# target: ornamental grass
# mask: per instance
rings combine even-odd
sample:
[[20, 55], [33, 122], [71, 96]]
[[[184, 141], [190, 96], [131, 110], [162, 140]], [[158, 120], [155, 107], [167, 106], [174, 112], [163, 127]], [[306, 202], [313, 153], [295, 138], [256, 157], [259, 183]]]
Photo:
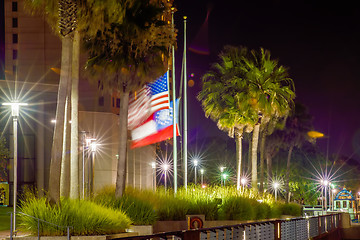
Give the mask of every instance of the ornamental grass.
[[20, 225], [21, 229], [28, 231], [35, 235], [37, 234], [38, 228], [38, 222], [35, 218], [41, 219], [47, 222], [40, 221], [40, 235], [45, 236], [50, 236], [67, 235], [67, 226], [70, 226], [70, 235], [98, 235], [120, 233], [130, 226], [131, 220], [121, 211], [108, 208], [87, 200], [81, 200], [61, 199], [59, 204], [52, 205], [45, 197], [39, 198], [28, 194], [21, 202], [21, 206], [19, 207], [19, 211], [27, 215], [20, 214], [19, 216], [21, 224]]

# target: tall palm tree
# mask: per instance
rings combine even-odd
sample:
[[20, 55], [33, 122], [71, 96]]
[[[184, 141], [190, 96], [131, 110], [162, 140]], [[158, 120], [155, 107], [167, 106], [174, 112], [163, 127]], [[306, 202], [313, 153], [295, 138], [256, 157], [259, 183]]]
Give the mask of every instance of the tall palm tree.
[[308, 112], [306, 107], [299, 103], [295, 103], [295, 109], [294, 114], [287, 119], [285, 128], [280, 133], [282, 137], [282, 147], [288, 149], [287, 163], [287, 167], [285, 181], [286, 202], [288, 202], [290, 198], [289, 184], [290, 174], [291, 158], [294, 148], [300, 148], [305, 142], [310, 140], [307, 134], [312, 128], [312, 117]]
[[122, 196], [125, 187], [127, 142], [128, 139], [127, 128], [129, 94], [134, 91], [139, 90], [145, 83], [153, 81], [160, 76], [167, 70], [168, 60], [170, 53], [170, 46], [175, 43], [175, 34], [172, 29], [171, 25], [160, 17], [170, 13], [171, 1], [163, 0], [134, 0], [128, 2], [124, 18], [122, 23], [112, 23], [107, 27], [99, 32], [94, 37], [88, 36], [85, 37], [85, 46], [90, 49], [87, 65], [87, 69], [91, 75], [99, 77], [92, 77], [89, 79], [97, 82], [105, 90], [110, 92], [117, 90], [120, 95], [119, 130], [118, 160], [116, 186], [116, 197]]
[[248, 93], [253, 100], [252, 105], [253, 110], [259, 112], [259, 121], [254, 127], [252, 143], [252, 184], [253, 188], [257, 188], [257, 148], [259, 139], [260, 125], [268, 123], [270, 119], [275, 118], [281, 119], [287, 116], [293, 107], [293, 100], [295, 96], [294, 84], [292, 80], [288, 75], [287, 69], [277, 63], [279, 61], [271, 59], [269, 51], [261, 48], [260, 51], [251, 50], [247, 55], [242, 57], [241, 63], [239, 67], [248, 86]]
[[[78, 198], [79, 194], [78, 173], [78, 125], [77, 112], [78, 98], [79, 60], [78, 62], [80, 52], [79, 33], [86, 31], [88, 35], [94, 34], [100, 29], [105, 28], [105, 23], [114, 22], [121, 22], [127, 0], [119, 1], [111, 0], [25, 0], [25, 8], [34, 14], [41, 14], [45, 16], [48, 23], [57, 35], [58, 34], [62, 41], [61, 68], [56, 114], [56, 122], [54, 130], [51, 159], [49, 183], [49, 194], [51, 199], [56, 202], [59, 200], [61, 192], [68, 192], [64, 185], [71, 184], [70, 197]], [[71, 174], [70, 178], [61, 176], [61, 172], [67, 172], [70, 165], [65, 162], [64, 149], [66, 145], [66, 125], [68, 121], [64, 117], [66, 114], [66, 102], [70, 103], [70, 94], [71, 96], [71, 117], [73, 124], [71, 128]], [[103, 21], [106, 17], [107, 21]]]
[[203, 86], [198, 96], [198, 98], [202, 103], [203, 108], [205, 112], [205, 116], [209, 117], [215, 121], [220, 129], [228, 132], [230, 137], [235, 137], [236, 145], [237, 169], [237, 188], [240, 189], [240, 180], [242, 160], [242, 138], [244, 129], [248, 131], [250, 126], [254, 125], [257, 120], [257, 113], [252, 111], [251, 104], [247, 91], [247, 87], [246, 83], [238, 71], [238, 65], [243, 55], [248, 51], [244, 48], [238, 48], [230, 46], [226, 46], [223, 51], [219, 54], [219, 62], [213, 64], [210, 71], [207, 72], [203, 77]]

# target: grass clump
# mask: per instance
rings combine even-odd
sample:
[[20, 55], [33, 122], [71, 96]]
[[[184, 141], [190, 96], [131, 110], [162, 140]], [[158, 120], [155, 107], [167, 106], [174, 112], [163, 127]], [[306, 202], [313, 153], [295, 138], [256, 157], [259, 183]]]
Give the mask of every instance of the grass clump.
[[[44, 220], [49, 223], [40, 222], [40, 234], [46, 236], [63, 235], [67, 234], [66, 226], [71, 226], [70, 231], [71, 235], [97, 235], [119, 233], [124, 232], [126, 228], [128, 228], [131, 223], [131, 221], [123, 212], [104, 207], [93, 202], [85, 200], [80, 200], [62, 199], [59, 204], [51, 205], [45, 197], [41, 198], [27, 196], [27, 198], [21, 202], [21, 205], [19, 211], [31, 216]], [[37, 220], [29, 216], [21, 215], [21, 228], [34, 234], [37, 234]]]
[[301, 205], [300, 205], [296, 203], [284, 203], [286, 204], [281, 204], [279, 207], [282, 215], [288, 215], [297, 217], [302, 215], [302, 209]]
[[256, 213], [252, 205], [252, 199], [242, 197], [232, 196], [227, 198], [226, 198], [221, 206], [220, 213], [220, 219], [223, 220], [248, 220], [255, 219], [256, 215]]
[[106, 187], [100, 191], [94, 199], [94, 201], [98, 204], [106, 207], [123, 211], [126, 215], [130, 218], [134, 225], [151, 225], [155, 223], [157, 219], [157, 215], [155, 212], [154, 206], [149, 202], [144, 200], [136, 195], [131, 193], [134, 191], [129, 191], [124, 194], [121, 198], [115, 198], [115, 187]]
[[0, 231], [9, 230], [10, 228], [10, 214], [13, 210], [12, 208], [8, 207], [4, 207], [0, 206]]

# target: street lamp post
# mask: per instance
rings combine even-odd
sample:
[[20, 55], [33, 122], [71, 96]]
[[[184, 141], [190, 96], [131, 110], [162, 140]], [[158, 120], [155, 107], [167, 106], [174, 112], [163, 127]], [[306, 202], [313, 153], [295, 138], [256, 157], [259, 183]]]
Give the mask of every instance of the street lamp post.
[[221, 179], [221, 186], [223, 186], [223, 175], [224, 169], [227, 167], [220, 166], [221, 177], [220, 175]]
[[244, 193], [246, 182], [247, 184], [247, 179], [243, 177], [242, 179], [241, 177], [241, 183], [243, 190]]
[[329, 183], [329, 181], [328, 180], [324, 180], [323, 182], [324, 188], [325, 200], [324, 198], [325, 205], [324, 203], [325, 207], [325, 213], [327, 210], [327, 190]]
[[163, 166], [164, 174], [164, 180], [165, 194], [167, 190], [167, 179], [166, 181], [167, 177], [167, 172], [169, 168], [169, 165], [168, 164], [164, 164]]
[[196, 158], [193, 162], [195, 169], [195, 186], [197, 183], [197, 171], [198, 161]]
[[15, 233], [16, 229], [16, 213], [17, 193], [17, 122], [19, 114], [19, 110], [20, 106], [23, 106], [28, 104], [26, 103], [21, 103], [14, 101], [10, 103], [3, 103], [2, 105], [12, 106], [11, 107], [12, 114], [13, 120], [13, 132], [14, 148], [13, 146], [14, 153], [13, 151], [14, 157], [13, 155], [14, 161], [13, 165], [14, 171], [14, 177], [13, 182], [14, 186], [13, 199], [13, 230]]
[[93, 196], [94, 192], [94, 171], [95, 159], [95, 155], [97, 148], [97, 144], [94, 140], [93, 143], [92, 141], [90, 146], [91, 154], [91, 176], [90, 191], [90, 195]]
[[277, 201], [277, 191], [279, 187], [280, 184], [278, 182], [274, 182], [273, 185], [273, 186], [275, 193], [275, 201]]
[[222, 174], [222, 175], [224, 183], [224, 188], [225, 186], [225, 181], [228, 175], [225, 173]]
[[200, 170], [201, 176], [201, 184], [202, 186], [204, 182], [203, 181], [204, 169], [202, 169]]

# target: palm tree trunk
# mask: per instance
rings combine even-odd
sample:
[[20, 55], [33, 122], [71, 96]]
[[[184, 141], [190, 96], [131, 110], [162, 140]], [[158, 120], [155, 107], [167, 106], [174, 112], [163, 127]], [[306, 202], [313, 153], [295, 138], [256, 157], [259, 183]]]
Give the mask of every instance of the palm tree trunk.
[[115, 196], [117, 198], [121, 197], [123, 194], [125, 189], [126, 177], [126, 169], [127, 147], [127, 142], [128, 136], [127, 132], [128, 120], [128, 110], [129, 96], [129, 92], [125, 91], [124, 90], [121, 94], [120, 100], [119, 121], [119, 145], [118, 149], [119, 153], [117, 170], [116, 187]]
[[79, 198], [79, 144], [78, 114], [78, 97], [79, 75], [79, 67], [80, 45], [80, 35], [78, 31], [75, 31], [74, 33], [72, 57], [72, 78], [71, 101], [71, 156], [70, 165], [71, 173], [70, 180], [71, 178], [70, 187], [70, 198], [77, 199]]
[[242, 133], [241, 133], [237, 131], [236, 134], [236, 157], [238, 161], [237, 162], [237, 190], [241, 189], [240, 188], [241, 178], [241, 173], [242, 155]]
[[252, 145], [252, 141], [250, 139], [250, 134], [248, 138], [249, 146], [248, 152], [247, 167], [247, 173], [250, 173], [251, 165], [252, 165], [251, 163], [252, 157], [251, 159]]
[[56, 122], [54, 128], [53, 140], [52, 147], [49, 180], [49, 193], [50, 201], [54, 202], [58, 202], [60, 198], [60, 182], [62, 154], [63, 135], [64, 129], [64, 121], [65, 105], [67, 93], [67, 88], [70, 77], [71, 50], [72, 42], [70, 36], [62, 37], [61, 69], [60, 76], [59, 87], [57, 99], [56, 117], [55, 118]]
[[291, 146], [289, 149], [288, 153], [287, 162], [286, 180], [285, 186], [286, 198], [286, 202], [288, 203], [289, 201], [289, 197], [290, 193], [289, 188], [289, 184], [290, 162], [293, 149], [294, 146]]
[[70, 111], [70, 86], [68, 86], [68, 90], [67, 95], [65, 106], [64, 123], [63, 148], [62, 146], [62, 150], [63, 152], [62, 155], [61, 167], [60, 186], [60, 197], [69, 197], [70, 185], [70, 150], [70, 134], [69, 125], [70, 115], [69, 117]]
[[251, 156], [252, 162], [252, 175], [251, 173], [252, 181], [252, 187], [253, 189], [257, 189], [257, 151], [258, 147], [259, 137], [260, 124], [256, 124], [253, 131], [252, 146]]
[[264, 184], [264, 160], [265, 150], [266, 136], [265, 129], [263, 133], [262, 133], [260, 145], [260, 190], [259, 188], [260, 193], [262, 193], [264, 189], [263, 182]]
[[264, 154], [266, 155], [267, 167], [267, 184], [269, 187], [270, 182], [272, 179], [272, 161], [271, 154], [269, 153]]

